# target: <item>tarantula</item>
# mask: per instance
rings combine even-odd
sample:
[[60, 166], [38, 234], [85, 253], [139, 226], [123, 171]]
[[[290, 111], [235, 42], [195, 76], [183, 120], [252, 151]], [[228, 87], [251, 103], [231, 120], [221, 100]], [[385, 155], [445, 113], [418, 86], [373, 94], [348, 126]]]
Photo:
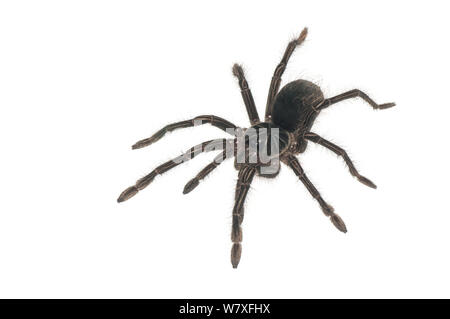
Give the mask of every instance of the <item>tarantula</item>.
[[[231, 71], [238, 81], [242, 96], [251, 124], [251, 128], [241, 129], [224, 119], [214, 115], [203, 115], [187, 120], [167, 125], [152, 136], [137, 142], [131, 149], [137, 149], [150, 145], [163, 137], [166, 133], [181, 128], [191, 127], [195, 125], [208, 123], [233, 135], [233, 139], [218, 139], [205, 142], [192, 148], [182, 155], [159, 166], [121, 193], [118, 202], [127, 200], [149, 185], [158, 174], [162, 174], [200, 153], [215, 150], [222, 151], [215, 159], [186, 184], [183, 193], [187, 194], [197, 187], [200, 181], [215, 169], [226, 158], [234, 157], [238, 175], [232, 219], [231, 239], [233, 243], [231, 251], [231, 261], [233, 268], [237, 268], [241, 257], [242, 230], [241, 226], [244, 215], [243, 205], [251, 183], [255, 175], [272, 178], [278, 174], [280, 168], [279, 161], [290, 167], [320, 206], [323, 212], [339, 231], [346, 233], [347, 229], [343, 221], [334, 211], [333, 207], [327, 203], [306, 175], [296, 156], [305, 151], [308, 141], [322, 145], [343, 158], [351, 174], [367, 187], [376, 188], [375, 184], [358, 172], [345, 150], [312, 132], [311, 128], [316, 118], [322, 110], [336, 103], [351, 98], [360, 97], [375, 109], [384, 109], [392, 107], [395, 103], [378, 104], [362, 91], [355, 89], [330, 98], [325, 98], [320, 88], [311, 82], [301, 79], [288, 83], [279, 91], [281, 80], [289, 59], [296, 47], [303, 43], [307, 35], [306, 27], [298, 37], [289, 43], [280, 62], [275, 69], [269, 88], [264, 121], [260, 120], [251, 91], [245, 77], [243, 68], [235, 63]], [[262, 149], [269, 154], [264, 162], [261, 153]], [[272, 165], [274, 159], [279, 160], [276, 165]], [[252, 147], [251, 141], [256, 141]], [[260, 133], [264, 129], [266, 133]]]

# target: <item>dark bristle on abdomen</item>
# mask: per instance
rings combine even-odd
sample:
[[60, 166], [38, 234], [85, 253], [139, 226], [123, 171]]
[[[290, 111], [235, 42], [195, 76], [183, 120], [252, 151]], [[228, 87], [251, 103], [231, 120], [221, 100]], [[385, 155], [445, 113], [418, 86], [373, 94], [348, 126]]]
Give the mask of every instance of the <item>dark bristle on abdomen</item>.
[[291, 132], [292, 132], [299, 128], [299, 125], [304, 125], [308, 126], [312, 125], [312, 120], [316, 117], [311, 117], [311, 112], [314, 112], [313, 107], [323, 101], [324, 97], [320, 88], [313, 83], [305, 80], [296, 80], [284, 86], [277, 95], [274, 103], [272, 117], [273, 123]]

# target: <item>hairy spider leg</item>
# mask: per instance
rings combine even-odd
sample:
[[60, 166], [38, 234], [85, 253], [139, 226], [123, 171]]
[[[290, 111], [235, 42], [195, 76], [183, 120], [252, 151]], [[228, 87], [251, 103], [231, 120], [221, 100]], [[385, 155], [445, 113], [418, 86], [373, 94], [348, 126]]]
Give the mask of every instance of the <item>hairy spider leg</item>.
[[267, 99], [265, 115], [265, 120], [270, 121], [272, 115], [273, 105], [274, 101], [279, 89], [281, 81], [281, 78], [287, 66], [289, 60], [296, 47], [297, 47], [303, 43], [307, 35], [308, 30], [305, 27], [300, 34], [299, 37], [293, 40], [288, 44], [286, 48], [283, 56], [280, 62], [275, 69], [270, 85]]
[[215, 127], [219, 128], [230, 134], [234, 132], [237, 128], [237, 126], [230, 122], [224, 119], [214, 115], [201, 115], [189, 120], [174, 123], [167, 125], [158, 131], [150, 137], [139, 141], [135, 143], [132, 147], [132, 149], [139, 149], [150, 145], [162, 138], [166, 133], [182, 128], [192, 127], [196, 125], [205, 124], [210, 124]]
[[308, 190], [313, 197], [317, 200], [323, 211], [326, 216], [328, 216], [336, 228], [342, 232], [346, 233], [347, 231], [346, 227], [342, 219], [338, 215], [334, 213], [333, 207], [325, 202], [318, 191], [308, 178], [304, 172], [304, 171], [296, 157], [292, 155], [288, 155], [284, 160], [287, 165], [291, 168]]
[[233, 75], [238, 79], [239, 86], [241, 90], [241, 94], [245, 104], [248, 115], [251, 125], [259, 123], [260, 121], [253, 97], [244, 73], [242, 66], [238, 64], [234, 64], [232, 70]]
[[198, 186], [200, 181], [202, 180], [221, 164], [225, 160], [234, 156], [235, 152], [235, 146], [236, 140], [227, 140], [234, 145], [231, 147], [227, 147], [221, 154], [217, 155], [215, 159], [209, 164], [205, 167], [192, 179], [186, 184], [183, 190], [183, 194], [187, 194], [194, 190]]
[[355, 177], [363, 184], [369, 187], [376, 189], [378, 187], [374, 183], [367, 178], [359, 174], [353, 163], [348, 155], [346, 151], [337, 145], [325, 139], [314, 133], [311, 132], [304, 134], [304, 138], [308, 140], [323, 146], [338, 155], [342, 157], [347, 165], [351, 174]]
[[375, 109], [386, 109], [392, 107], [396, 105], [397, 104], [393, 103], [378, 104], [373, 100], [365, 93], [357, 89], [354, 89], [347, 92], [338, 95], [331, 98], [326, 99], [319, 105], [318, 110], [320, 110], [328, 107], [333, 104], [337, 103], [344, 100], [359, 97], [361, 98], [369, 104]]
[[[240, 223], [241, 225], [244, 219], [244, 205], [241, 205], [240, 209], [238, 212], [240, 219]], [[235, 190], [235, 201], [236, 201], [239, 195], [241, 190], [241, 186], [243, 186], [239, 183], [237, 183]], [[244, 170], [239, 170], [238, 175], [238, 180], [242, 178], [241, 175], [246, 171]]]
[[242, 240], [242, 229], [241, 225], [243, 220], [243, 209], [244, 202], [248, 192], [251, 183], [256, 172], [256, 168], [251, 166], [246, 166], [241, 168], [239, 172], [238, 179], [236, 187], [236, 195], [235, 204], [233, 209], [232, 222], [232, 226], [231, 239], [233, 243], [231, 251], [231, 261], [233, 268], [237, 268], [241, 257], [242, 248], [241, 244]]
[[120, 195], [117, 201], [120, 203], [127, 200], [135, 195], [149, 185], [154, 179], [158, 174], [162, 174], [175, 167], [183, 163], [188, 161], [193, 158], [200, 153], [218, 150], [222, 150], [226, 148], [227, 139], [217, 139], [204, 142], [193, 147], [183, 154], [159, 166], [147, 175], [138, 180], [135, 185], [128, 188], [123, 191]]

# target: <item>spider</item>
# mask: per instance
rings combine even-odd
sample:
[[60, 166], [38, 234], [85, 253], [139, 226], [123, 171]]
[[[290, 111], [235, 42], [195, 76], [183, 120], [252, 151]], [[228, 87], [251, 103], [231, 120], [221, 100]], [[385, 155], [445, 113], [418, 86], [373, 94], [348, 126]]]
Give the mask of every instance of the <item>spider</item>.
[[[143, 148], [159, 140], [167, 133], [177, 129], [191, 127], [195, 125], [208, 123], [233, 135], [232, 139], [218, 139], [204, 142], [192, 148], [182, 155], [159, 166], [121, 193], [118, 202], [127, 200], [149, 185], [158, 174], [162, 174], [201, 153], [213, 150], [221, 150], [220, 154], [184, 186], [183, 194], [187, 194], [197, 187], [200, 181], [213, 171], [226, 158], [235, 157], [235, 165], [238, 173], [232, 219], [231, 241], [232, 239], [231, 260], [233, 268], [237, 268], [241, 257], [242, 225], [244, 214], [244, 202], [255, 174], [262, 177], [274, 178], [279, 172], [281, 165], [276, 165], [274, 170], [263, 170], [268, 167], [267, 161], [263, 162], [258, 154], [250, 161], [252, 153], [249, 141], [256, 136], [256, 148], [268, 151], [271, 159], [277, 159], [289, 167], [298, 177], [335, 227], [346, 234], [347, 229], [342, 219], [334, 211], [333, 207], [327, 203], [307, 176], [296, 156], [305, 151], [308, 141], [319, 144], [343, 158], [351, 174], [367, 187], [376, 188], [375, 184], [358, 172], [345, 150], [311, 131], [312, 126], [316, 118], [323, 109], [344, 100], [360, 97], [375, 109], [385, 109], [393, 107], [395, 103], [378, 104], [362, 91], [354, 89], [330, 98], [325, 98], [320, 88], [312, 82], [300, 79], [289, 83], [279, 90], [283, 73], [294, 50], [303, 43], [307, 35], [306, 27], [298, 37], [289, 42], [280, 63], [275, 67], [268, 94], [265, 112], [265, 120], [261, 121], [258, 114], [251, 91], [245, 77], [243, 69], [239, 64], [233, 64], [232, 73], [237, 78], [251, 126], [250, 128], [239, 130], [237, 126], [222, 118], [214, 115], [204, 115], [165, 126], [150, 137], [137, 142], [131, 149]], [[264, 139], [260, 133], [249, 133], [259, 129], [264, 129], [276, 132], [267, 134]], [[236, 160], [243, 153], [243, 161]], [[245, 136], [242, 143], [241, 134]]]

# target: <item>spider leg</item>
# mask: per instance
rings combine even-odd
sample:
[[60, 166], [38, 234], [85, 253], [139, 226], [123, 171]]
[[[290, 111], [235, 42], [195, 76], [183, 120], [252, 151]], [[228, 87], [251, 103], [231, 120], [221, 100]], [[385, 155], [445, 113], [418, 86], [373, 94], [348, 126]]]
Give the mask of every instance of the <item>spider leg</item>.
[[293, 40], [288, 44], [286, 48], [283, 56], [280, 63], [276, 67], [271, 81], [267, 99], [266, 109], [265, 114], [265, 118], [267, 122], [271, 119], [272, 113], [273, 104], [275, 97], [278, 92], [280, 85], [282, 76], [286, 68], [289, 59], [297, 46], [301, 45], [304, 41], [307, 35], [307, 28], [304, 28], [298, 38]]
[[[192, 179], [185, 185], [183, 192], [183, 194], [188, 194], [198, 186], [200, 181], [206, 177], [208, 175], [215, 169], [225, 160], [233, 156], [234, 154], [234, 146], [233, 144], [233, 147], [228, 148], [228, 147], [220, 154], [209, 164], [204, 168]], [[234, 145], [235, 143], [235, 141], [228, 140], [231, 141]]]
[[234, 64], [232, 69], [233, 75], [237, 77], [241, 91], [242, 98], [243, 98], [250, 121], [252, 125], [260, 122], [259, 116], [256, 108], [254, 100], [243, 70], [242, 66], [238, 64]]
[[242, 240], [242, 231], [241, 224], [243, 220], [243, 208], [244, 202], [248, 192], [251, 183], [256, 172], [256, 167], [246, 166], [240, 169], [237, 183], [236, 188], [236, 195], [235, 204], [233, 209], [232, 224], [232, 228], [231, 237], [233, 244], [231, 251], [231, 261], [233, 268], [237, 268], [240, 260], [242, 248], [241, 244]]
[[336, 96], [331, 98], [325, 99], [322, 104], [319, 105], [318, 109], [320, 110], [328, 107], [331, 105], [347, 99], [358, 97], [362, 98], [364, 100], [369, 104], [375, 109], [384, 109], [392, 107], [396, 105], [397, 104], [393, 103], [378, 104], [374, 101], [365, 93], [357, 89], [354, 89]]
[[[242, 185], [239, 183], [237, 183], [235, 190], [235, 201], [236, 201], [240, 193]], [[244, 219], [244, 206], [243, 204], [238, 212], [238, 213], [240, 217], [240, 223], [241, 225]], [[238, 180], [240, 179], [242, 175], [245, 171], [244, 170], [240, 170], [238, 174]]]
[[[162, 138], [166, 133], [173, 131], [180, 128], [185, 128], [203, 124], [210, 124], [223, 130], [229, 133], [234, 132], [237, 128], [237, 126], [230, 122], [224, 119], [217, 116], [211, 115], [201, 115], [189, 120], [174, 123], [167, 125], [158, 131], [150, 137], [139, 141], [135, 143], [132, 147], [132, 149], [137, 149], [145, 147], [150, 145]], [[232, 131], [229, 130], [232, 129]]]
[[352, 175], [357, 178], [360, 182], [369, 187], [376, 189], [378, 187], [374, 183], [367, 178], [359, 174], [359, 173], [352, 162], [345, 150], [325, 139], [314, 133], [310, 132], [304, 135], [304, 138], [318, 144], [323, 146], [338, 155], [342, 157], [347, 165], [351, 174]]
[[164, 163], [156, 168], [151, 172], [137, 181], [135, 185], [128, 188], [123, 191], [120, 195], [117, 201], [120, 203], [127, 200], [137, 194], [141, 190], [142, 190], [150, 184], [158, 174], [162, 174], [175, 167], [193, 158], [200, 153], [223, 149], [226, 147], [227, 139], [217, 139], [215, 140], [207, 141], [193, 147], [183, 154], [171, 160]]
[[308, 178], [304, 172], [298, 160], [292, 155], [288, 155], [284, 160], [285, 164], [286, 164], [291, 168], [308, 190], [313, 197], [317, 200], [323, 211], [326, 216], [328, 216], [336, 228], [342, 232], [346, 233], [347, 231], [346, 227], [342, 219], [338, 215], [334, 213], [333, 207], [325, 202], [318, 191]]

